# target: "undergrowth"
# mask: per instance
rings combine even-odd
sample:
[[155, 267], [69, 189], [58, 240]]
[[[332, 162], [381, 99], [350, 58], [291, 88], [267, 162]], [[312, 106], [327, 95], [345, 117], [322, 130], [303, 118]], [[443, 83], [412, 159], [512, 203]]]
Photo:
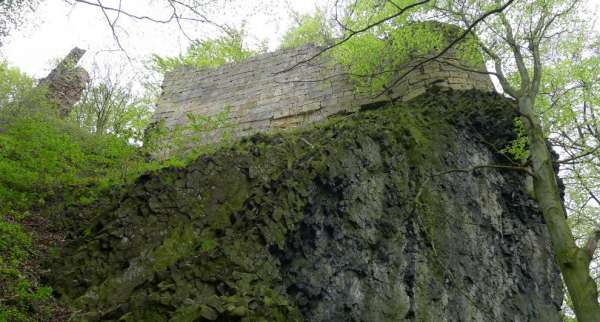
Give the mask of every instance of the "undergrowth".
[[51, 321], [57, 308], [51, 296], [52, 289], [44, 286], [39, 283], [34, 267], [31, 262], [34, 250], [31, 233], [26, 231], [16, 218], [5, 216], [0, 218], [0, 321]]
[[[0, 322], [51, 321], [61, 321], [65, 308], [61, 308], [52, 297], [52, 289], [43, 285], [39, 277], [40, 264], [54, 244], [62, 239], [49, 230], [51, 216], [59, 217], [69, 209], [75, 209], [92, 204], [101, 196], [120, 186], [131, 182], [145, 172], [167, 166], [183, 166], [189, 161], [210, 150], [196, 149], [184, 156], [175, 155], [158, 160], [149, 157], [165, 150], [186, 150], [184, 145], [166, 147], [162, 144], [148, 144], [143, 147], [111, 133], [94, 134], [71, 120], [59, 117], [55, 106], [46, 99], [46, 89], [36, 87], [34, 81], [26, 75], [0, 61]], [[201, 138], [206, 132], [224, 125], [228, 115], [218, 115], [214, 117], [191, 119], [189, 128], [183, 128], [176, 131], [166, 131], [163, 127], [150, 133], [153, 142], [188, 142], [173, 138], [174, 133]], [[230, 136], [225, 132], [222, 141], [229, 140]]]

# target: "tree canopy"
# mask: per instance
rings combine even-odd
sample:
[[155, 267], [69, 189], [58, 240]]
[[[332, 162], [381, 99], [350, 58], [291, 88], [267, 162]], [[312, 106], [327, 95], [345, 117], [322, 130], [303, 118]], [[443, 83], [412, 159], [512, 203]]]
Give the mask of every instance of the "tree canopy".
[[265, 51], [266, 49], [255, 50], [248, 48], [245, 42], [245, 32], [242, 30], [238, 31], [231, 31], [219, 37], [212, 39], [194, 41], [187, 49], [185, 53], [175, 57], [162, 57], [158, 55], [153, 55], [149, 65], [151, 69], [163, 74], [176, 68], [184, 66], [200, 68], [212, 68], [221, 66], [228, 63], [234, 63], [239, 62], [255, 55], [261, 51]]
[[321, 46], [325, 46], [334, 42], [333, 28], [329, 24], [326, 18], [326, 13], [321, 10], [317, 10], [316, 14], [310, 15], [306, 14], [302, 15], [294, 14], [295, 18], [295, 24], [285, 33], [281, 42], [281, 48], [291, 48], [300, 46], [308, 43]]

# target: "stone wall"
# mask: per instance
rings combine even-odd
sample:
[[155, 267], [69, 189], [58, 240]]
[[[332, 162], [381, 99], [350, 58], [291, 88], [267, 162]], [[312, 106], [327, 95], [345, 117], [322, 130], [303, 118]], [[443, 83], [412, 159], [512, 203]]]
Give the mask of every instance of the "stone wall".
[[[226, 108], [230, 108], [230, 123], [236, 125], [234, 134], [241, 136], [257, 132], [298, 127], [325, 119], [334, 114], [357, 111], [362, 106], [388, 100], [389, 97], [373, 97], [357, 95], [348, 77], [342, 73], [341, 66], [333, 66], [326, 56], [321, 56], [307, 63], [301, 64], [286, 72], [281, 72], [317, 54], [321, 48], [313, 45], [308, 45], [298, 48], [286, 49], [260, 55], [237, 64], [231, 64], [212, 69], [181, 68], [167, 74], [163, 84], [163, 92], [153, 119], [154, 123], [163, 118], [168, 129], [178, 125], [185, 125], [188, 121], [188, 113], [208, 116], [218, 114]], [[474, 88], [486, 91], [495, 91], [488, 75], [464, 71], [447, 64], [431, 62], [412, 72], [395, 87], [391, 96], [406, 101], [424, 93], [427, 87], [434, 84], [441, 87], [457, 89], [469, 89]], [[217, 130], [202, 139], [212, 141], [218, 136]], [[453, 54], [448, 54], [445, 58], [457, 61]]]

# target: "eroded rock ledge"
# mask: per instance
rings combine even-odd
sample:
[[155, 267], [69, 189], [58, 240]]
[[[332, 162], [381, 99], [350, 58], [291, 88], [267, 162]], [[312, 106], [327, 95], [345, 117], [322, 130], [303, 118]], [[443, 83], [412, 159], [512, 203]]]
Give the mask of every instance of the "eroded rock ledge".
[[454, 171], [484, 164], [507, 164], [509, 160], [496, 152], [513, 139], [511, 102], [497, 95], [476, 92], [433, 92], [401, 105], [341, 117], [299, 132], [249, 137], [235, 147], [199, 159], [184, 168], [163, 170], [145, 175], [97, 212], [90, 225], [67, 244], [49, 276], [61, 298], [78, 308], [74, 320], [169, 321], [560, 321], [559, 311], [563, 296], [559, 273], [552, 256], [548, 235], [537, 205], [524, 191], [524, 173], [484, 168], [471, 174]]

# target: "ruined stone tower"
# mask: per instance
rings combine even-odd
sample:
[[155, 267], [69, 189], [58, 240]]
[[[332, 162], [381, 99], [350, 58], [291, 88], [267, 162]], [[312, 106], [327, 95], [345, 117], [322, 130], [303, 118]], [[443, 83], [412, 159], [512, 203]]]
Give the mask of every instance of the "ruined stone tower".
[[78, 102], [81, 97], [82, 93], [90, 79], [89, 73], [83, 68], [77, 65], [80, 60], [86, 51], [75, 46], [70, 52], [46, 77], [40, 80], [39, 85], [48, 87], [48, 98], [51, 102], [55, 103], [58, 109], [59, 115], [62, 118], [66, 117], [75, 104]]

